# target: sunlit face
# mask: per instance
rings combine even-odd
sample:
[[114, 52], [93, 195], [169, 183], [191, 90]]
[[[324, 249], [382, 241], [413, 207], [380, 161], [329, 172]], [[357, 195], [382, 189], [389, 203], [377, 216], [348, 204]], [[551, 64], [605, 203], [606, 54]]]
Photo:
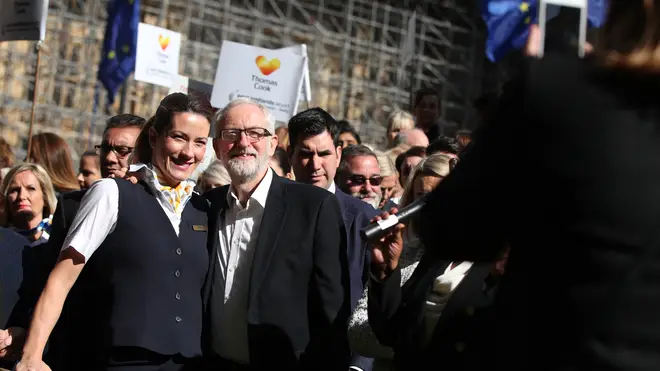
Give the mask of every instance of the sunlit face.
[[327, 189], [330, 185], [335, 177], [337, 168], [341, 159], [341, 147], [335, 147], [332, 137], [329, 132], [326, 131], [318, 135], [301, 140], [296, 145], [291, 159], [294, 172], [298, 181]]
[[339, 135], [338, 139], [339, 145], [343, 148], [345, 148], [351, 145], [357, 145], [358, 143], [357, 139], [352, 133], [348, 132], [344, 132]]
[[97, 180], [101, 178], [99, 163], [99, 157], [95, 156], [83, 156], [80, 160], [79, 173], [77, 177], [81, 189], [87, 189]]
[[273, 155], [277, 146], [278, 139], [270, 133], [257, 140], [250, 139], [245, 132], [241, 133], [239, 139], [232, 141], [223, 140], [221, 136], [222, 131], [234, 129], [246, 130], [256, 128], [270, 130], [266, 117], [257, 105], [245, 103], [231, 108], [226, 114], [218, 128], [218, 137], [214, 142], [216, 154], [226, 168], [232, 180], [241, 184], [252, 181], [259, 176], [264, 174], [268, 167], [270, 159]]
[[381, 207], [392, 197], [396, 191], [398, 187], [398, 180], [395, 174], [390, 176], [383, 177], [382, 182], [380, 186], [382, 197], [379, 207]]
[[102, 178], [106, 178], [114, 174], [118, 174], [122, 168], [128, 168], [129, 164], [129, 157], [133, 150], [141, 130], [140, 127], [120, 127], [108, 129], [105, 133], [101, 144], [99, 153], [101, 161], [101, 168], [100, 170]]
[[401, 175], [400, 173], [401, 183], [403, 185], [407, 184], [408, 178], [415, 167], [421, 162], [423, 158], [418, 156], [410, 156], [406, 157], [401, 166]]
[[382, 179], [378, 162], [374, 156], [357, 156], [350, 159], [348, 163], [349, 167], [349, 174], [346, 174], [345, 181], [342, 187], [345, 191], [354, 197], [368, 203], [377, 209], [380, 204], [382, 197], [380, 187]]
[[13, 180], [9, 183], [7, 196], [9, 208], [13, 220], [39, 220], [43, 219], [43, 211], [45, 204], [44, 192], [38, 180], [32, 171], [26, 170], [15, 175]]
[[210, 123], [204, 116], [188, 112], [173, 113], [171, 127], [165, 132], [159, 135], [154, 128], [150, 128], [150, 141], [153, 151], [152, 164], [158, 169], [161, 182], [170, 186], [174, 186], [189, 178], [192, 173], [203, 159], [210, 130]]
[[427, 127], [431, 125], [436, 121], [440, 114], [439, 110], [439, 106], [438, 97], [434, 95], [426, 95], [419, 103], [415, 108], [415, 112], [416, 124], [421, 127]]
[[431, 175], [423, 175], [416, 177], [413, 186], [414, 198], [415, 200], [421, 197], [430, 192], [437, 187], [444, 178], [444, 177], [435, 176]]

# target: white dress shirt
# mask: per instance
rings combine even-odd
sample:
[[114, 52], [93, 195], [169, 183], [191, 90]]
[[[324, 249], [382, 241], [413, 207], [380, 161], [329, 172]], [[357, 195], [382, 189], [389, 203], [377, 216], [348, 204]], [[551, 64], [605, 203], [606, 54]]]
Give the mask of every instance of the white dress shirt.
[[451, 296], [455, 290], [465, 277], [472, 266], [473, 262], [463, 262], [452, 269], [453, 262], [448, 265], [443, 274], [437, 277], [434, 282], [431, 291], [428, 296], [424, 308], [424, 321], [425, 343], [428, 343], [434, 331], [440, 316]]
[[335, 194], [336, 194], [336, 186], [334, 182], [334, 181], [328, 186], [327, 190], [332, 193]]
[[218, 258], [220, 263], [222, 279], [224, 280], [224, 307], [216, 310], [222, 310], [220, 322], [221, 326], [224, 330], [220, 335], [220, 347], [219, 352], [221, 357], [241, 363], [249, 364], [249, 356], [247, 326], [247, 318], [248, 300], [251, 266], [269, 190], [273, 179], [273, 172], [269, 169], [263, 179], [252, 194], [247, 202], [246, 207], [242, 206], [232, 187], [227, 195], [228, 209], [224, 211], [224, 215], [219, 234], [220, 247], [218, 251]]
[[[74, 249], [88, 260], [115, 228], [118, 220], [119, 202], [119, 190], [115, 180], [111, 179], [100, 179], [94, 183], [84, 195], [77, 213], [73, 220], [67, 236], [62, 246], [62, 250], [70, 247]], [[160, 205], [170, 221], [174, 230], [178, 236], [181, 217], [160, 191], [160, 185], [154, 171], [150, 166], [140, 164], [138, 165], [131, 165], [130, 172], [139, 173], [149, 186], [154, 190]], [[181, 201], [184, 206], [192, 196], [188, 195]], [[195, 185], [193, 181], [188, 180], [191, 185]]]

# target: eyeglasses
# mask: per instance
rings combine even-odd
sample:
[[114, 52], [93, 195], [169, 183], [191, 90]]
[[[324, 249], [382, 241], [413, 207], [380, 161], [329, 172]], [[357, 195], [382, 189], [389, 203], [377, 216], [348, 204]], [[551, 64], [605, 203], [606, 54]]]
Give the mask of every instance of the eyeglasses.
[[231, 142], [235, 142], [241, 140], [241, 134], [245, 133], [249, 141], [253, 143], [259, 141], [265, 137], [268, 137], [272, 135], [267, 129], [263, 128], [249, 128], [247, 129], [229, 129], [221, 130], [220, 135], [221, 139], [225, 141]]
[[357, 174], [353, 174], [348, 177], [348, 178], [352, 184], [357, 185], [362, 185], [366, 183], [367, 181], [371, 185], [379, 186], [382, 182], [383, 181], [383, 177], [379, 175], [374, 175], [369, 178], [366, 177], [362, 175]]
[[95, 145], [96, 153], [100, 155], [102, 152], [107, 153], [111, 151], [115, 153], [118, 157], [125, 157], [129, 155], [134, 151], [134, 147], [124, 146], [113, 146], [107, 143], [103, 143], [100, 145]]

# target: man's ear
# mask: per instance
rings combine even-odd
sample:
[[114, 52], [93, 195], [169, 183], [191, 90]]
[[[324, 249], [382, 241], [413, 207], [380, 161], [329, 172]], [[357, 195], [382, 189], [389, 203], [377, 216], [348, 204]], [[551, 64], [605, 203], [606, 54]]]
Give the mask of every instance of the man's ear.
[[341, 161], [342, 153], [342, 148], [341, 146], [337, 146], [336, 149], [336, 151], [338, 159], [337, 164], [337, 166], [338, 168]]

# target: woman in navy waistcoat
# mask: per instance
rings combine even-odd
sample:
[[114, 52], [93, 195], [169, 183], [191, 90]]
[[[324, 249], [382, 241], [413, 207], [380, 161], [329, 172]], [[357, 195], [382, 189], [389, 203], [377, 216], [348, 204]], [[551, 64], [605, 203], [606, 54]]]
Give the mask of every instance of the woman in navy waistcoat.
[[84, 341], [77, 342], [79, 358], [64, 368], [94, 371], [174, 371], [194, 369], [197, 358], [201, 357], [202, 289], [208, 268], [207, 231], [207, 201], [193, 191], [195, 183], [188, 178], [203, 158], [209, 134], [212, 111], [208, 101], [177, 92], [164, 98], [157, 109], [153, 126], [147, 129], [152, 158], [149, 163], [131, 165], [130, 171], [142, 179], [136, 184], [120, 179], [102, 179], [93, 184], [83, 198], [78, 212], [63, 245], [58, 262], [52, 272], [36, 306], [21, 359], [15, 369], [19, 371], [51, 370], [42, 360], [43, 351], [69, 292], [76, 281], [76, 294], [81, 296], [79, 312], [83, 330], [76, 335]]

